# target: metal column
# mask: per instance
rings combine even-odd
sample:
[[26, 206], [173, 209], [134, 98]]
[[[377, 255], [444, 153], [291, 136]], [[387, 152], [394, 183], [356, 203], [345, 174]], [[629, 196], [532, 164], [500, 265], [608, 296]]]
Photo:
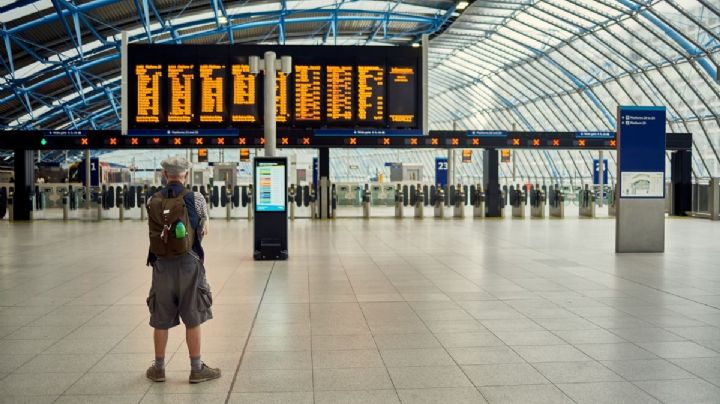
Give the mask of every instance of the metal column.
[[494, 149], [486, 149], [483, 153], [483, 186], [485, 190], [487, 213], [486, 217], [501, 217], [501, 195], [498, 174], [499, 167], [498, 164], [498, 150]]
[[33, 150], [14, 150], [14, 174], [15, 178], [12, 210], [11, 219], [17, 221], [30, 220], [33, 207], [31, 201], [31, 197], [34, 191], [34, 171]]
[[276, 78], [277, 72], [275, 63], [276, 59], [276, 53], [269, 51], [264, 53], [264, 59], [265, 65], [264, 70], [265, 74], [264, 79], [264, 130], [265, 144], [264, 149], [266, 157], [274, 157], [276, 154], [276, 102], [275, 98], [276, 90]]

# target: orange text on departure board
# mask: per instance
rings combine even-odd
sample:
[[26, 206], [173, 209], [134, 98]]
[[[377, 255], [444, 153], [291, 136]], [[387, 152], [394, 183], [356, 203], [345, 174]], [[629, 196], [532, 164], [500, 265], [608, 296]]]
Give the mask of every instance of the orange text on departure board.
[[[234, 106], [238, 106], [253, 109], [256, 103], [256, 80], [255, 75], [250, 74], [250, 69], [248, 64], [241, 65], [232, 65], [231, 72], [233, 76], [233, 102]], [[232, 114], [231, 119], [234, 122], [256, 122], [256, 116], [252, 113], [241, 112]]]
[[225, 66], [216, 64], [200, 64], [199, 70], [201, 89], [201, 107], [200, 122], [223, 122], [224, 100], [224, 84]]
[[162, 76], [162, 65], [136, 65], [135, 72], [137, 79], [137, 114], [134, 120], [139, 123], [159, 123], [160, 105], [160, 80]]
[[192, 108], [192, 92], [194, 76], [194, 66], [191, 64], [188, 65], [182, 64], [180, 65], [167, 65], [168, 72], [170, 95], [170, 104], [167, 118], [168, 122], [174, 122], [187, 123], [191, 122], [193, 117]]
[[358, 66], [358, 119], [362, 121], [374, 121], [379, 122], [383, 121], [384, 111], [384, 68], [379, 66], [361, 66]]
[[328, 120], [337, 121], [349, 121], [353, 119], [352, 109], [353, 91], [353, 66], [332, 66], [330, 65], [326, 67], [326, 95], [327, 99], [326, 104], [326, 115]]
[[287, 122], [289, 117], [288, 108], [288, 97], [287, 80], [287, 76], [281, 72], [278, 72], [276, 80], [276, 122]]
[[297, 65], [293, 67], [295, 71], [294, 77], [295, 83], [295, 119], [299, 121], [321, 121], [321, 66], [317, 65]]

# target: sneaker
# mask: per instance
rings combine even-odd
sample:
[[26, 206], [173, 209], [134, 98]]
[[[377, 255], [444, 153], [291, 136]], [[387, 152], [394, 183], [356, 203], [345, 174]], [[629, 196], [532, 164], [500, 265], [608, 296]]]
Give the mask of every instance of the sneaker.
[[202, 367], [200, 371], [191, 371], [189, 378], [189, 383], [199, 383], [219, 378], [221, 375], [220, 369], [212, 368], [208, 367], [205, 363], [202, 363]]
[[146, 377], [150, 380], [156, 382], [165, 382], [166, 378], [165, 377], [165, 369], [157, 367], [153, 361], [153, 364], [147, 369], [146, 373]]

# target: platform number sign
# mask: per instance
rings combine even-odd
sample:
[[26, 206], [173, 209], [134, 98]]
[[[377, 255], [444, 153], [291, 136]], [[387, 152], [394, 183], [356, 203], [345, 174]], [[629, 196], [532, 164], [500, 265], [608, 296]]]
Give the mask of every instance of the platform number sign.
[[[91, 182], [90, 186], [99, 186], [100, 175], [98, 167], [99, 167], [99, 158], [91, 158], [90, 160]], [[86, 182], [85, 173], [85, 160], [80, 161], [79, 171], [80, 179], [83, 185], [87, 186]]]
[[448, 161], [447, 157], [436, 157], [435, 170], [435, 175], [436, 177], [435, 184], [444, 187], [447, 185]]

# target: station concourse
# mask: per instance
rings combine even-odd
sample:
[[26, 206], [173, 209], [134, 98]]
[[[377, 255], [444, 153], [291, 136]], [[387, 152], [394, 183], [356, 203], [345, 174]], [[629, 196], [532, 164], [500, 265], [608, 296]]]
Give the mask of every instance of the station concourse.
[[716, 403], [720, 402], [720, 102], [720, 7], [705, 0], [611, 1], [297, 0], [229, 1], [30, 1], [0, 4], [4, 45], [0, 61], [0, 364], [0, 403], [19, 403]]

